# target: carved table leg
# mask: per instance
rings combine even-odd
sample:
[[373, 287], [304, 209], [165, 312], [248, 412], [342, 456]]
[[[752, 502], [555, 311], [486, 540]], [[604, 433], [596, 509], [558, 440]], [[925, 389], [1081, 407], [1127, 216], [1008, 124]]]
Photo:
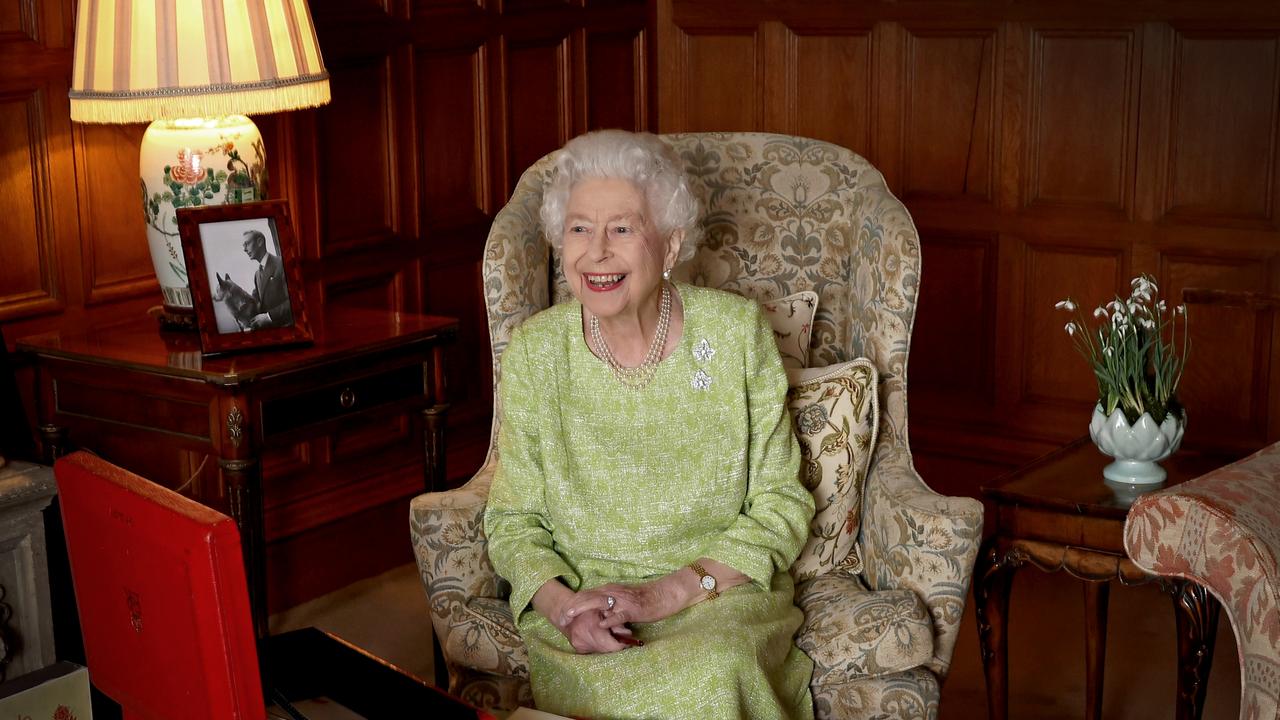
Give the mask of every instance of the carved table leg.
[[991, 720], [1006, 720], [1008, 712], [1008, 679], [1007, 656], [1008, 652], [1007, 633], [1009, 598], [1014, 573], [1023, 561], [1015, 550], [1006, 554], [1002, 551], [998, 537], [992, 537], [985, 542], [978, 556], [975, 571], [974, 595], [979, 642], [987, 686], [988, 715]]
[[52, 424], [45, 424], [40, 426], [39, 431], [41, 436], [42, 462], [47, 465], [52, 465], [54, 461], [66, 454], [68, 449], [67, 444], [68, 429], [63, 426]]
[[1085, 642], [1086, 648], [1086, 706], [1085, 717], [1090, 720], [1096, 720], [1101, 717], [1104, 681], [1104, 670], [1110, 583], [1105, 581], [1085, 581], [1084, 586], [1084, 598], [1086, 633]]
[[1176, 711], [1176, 720], [1198, 720], [1202, 714], [1215, 643], [1220, 604], [1204, 587], [1194, 582], [1182, 580], [1171, 583], [1178, 637], [1178, 673]]
[[438, 404], [422, 410], [424, 425], [424, 480], [427, 493], [444, 490], [446, 482], [445, 453], [445, 431], [447, 404]]
[[219, 462], [227, 488], [231, 514], [240, 532], [255, 632], [255, 636], [260, 639], [268, 636], [267, 613], [264, 520], [262, 499], [260, 467], [256, 459], [230, 459], [220, 458]]

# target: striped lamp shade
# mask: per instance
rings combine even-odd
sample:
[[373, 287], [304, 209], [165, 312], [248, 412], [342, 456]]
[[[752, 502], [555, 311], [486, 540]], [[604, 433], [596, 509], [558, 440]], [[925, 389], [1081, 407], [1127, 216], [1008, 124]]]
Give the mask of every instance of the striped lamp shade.
[[306, 0], [80, 0], [76, 29], [72, 88], [69, 94], [72, 119], [81, 122], [128, 123], [170, 118], [267, 113], [323, 105], [330, 101], [329, 83]]

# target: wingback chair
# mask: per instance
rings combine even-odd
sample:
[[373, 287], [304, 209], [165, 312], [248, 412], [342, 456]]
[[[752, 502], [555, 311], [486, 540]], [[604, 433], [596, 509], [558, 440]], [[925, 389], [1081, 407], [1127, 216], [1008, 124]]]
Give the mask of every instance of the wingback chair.
[[[879, 371], [880, 427], [866, 482], [859, 547], [865, 568], [856, 576], [835, 569], [798, 587], [798, 602], [806, 616], [802, 646], [817, 662], [812, 684], [818, 717], [933, 718], [937, 713], [940, 684], [950, 664], [981, 532], [982, 508], [974, 499], [941, 496], [928, 488], [914, 470], [907, 437], [906, 388], [908, 350], [920, 279], [920, 249], [917, 232], [906, 209], [889, 191], [880, 172], [851, 151], [828, 143], [783, 135], [748, 133], [702, 133], [663, 136], [683, 161], [703, 208], [703, 237], [695, 258], [676, 269], [677, 278], [763, 301], [810, 289], [820, 298], [812, 332], [809, 366], [823, 366], [867, 356]], [[453, 693], [479, 705], [498, 709], [531, 703], [526, 655], [506, 601], [509, 586], [495, 574], [487, 556], [481, 520], [490, 483], [499, 462], [496, 440], [500, 414], [496, 411], [487, 461], [473, 479], [457, 490], [419, 496], [411, 506], [411, 534]], [[508, 204], [496, 216], [486, 245], [482, 273], [493, 355], [495, 388], [501, 381], [501, 355], [515, 327], [537, 312], [570, 296], [556, 261], [543, 238], [537, 214], [554, 155], [546, 156], [524, 172]], [[881, 641], [881, 647], [822, 647], [824, 632], [839, 627], [848, 638], [851, 626], [860, 638]], [[921, 634], [906, 629], [903, 605], [920, 608], [916, 620], [927, 627]], [[886, 656], [914, 657], [905, 668], [883, 660]], [[887, 649], [907, 637], [913, 647]]]

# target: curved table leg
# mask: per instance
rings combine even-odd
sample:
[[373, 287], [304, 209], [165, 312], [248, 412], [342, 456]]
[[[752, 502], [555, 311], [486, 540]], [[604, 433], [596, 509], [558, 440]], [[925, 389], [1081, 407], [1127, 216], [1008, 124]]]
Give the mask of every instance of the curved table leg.
[[1203, 586], [1191, 581], [1180, 580], [1172, 583], [1170, 589], [1174, 602], [1178, 641], [1178, 671], [1176, 709], [1176, 720], [1198, 720], [1202, 714], [1215, 643], [1220, 604]]
[[1010, 590], [1014, 573], [1022, 563], [1022, 557], [1015, 551], [1005, 552], [998, 537], [992, 537], [985, 542], [976, 560], [974, 590], [975, 608], [980, 647], [987, 687], [988, 715], [991, 720], [1006, 720], [1008, 713], [1007, 627]]

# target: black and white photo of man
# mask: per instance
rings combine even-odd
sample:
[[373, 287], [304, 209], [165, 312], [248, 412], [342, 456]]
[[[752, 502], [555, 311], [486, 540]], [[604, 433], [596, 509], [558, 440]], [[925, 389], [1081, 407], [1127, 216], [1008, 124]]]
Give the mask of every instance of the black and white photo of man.
[[283, 264], [279, 257], [268, 252], [266, 236], [260, 230], [248, 230], [243, 235], [243, 250], [248, 257], [259, 264], [254, 276], [253, 305], [253, 316], [249, 322], [250, 328], [255, 330], [264, 328], [287, 327], [294, 323], [285, 278]]

